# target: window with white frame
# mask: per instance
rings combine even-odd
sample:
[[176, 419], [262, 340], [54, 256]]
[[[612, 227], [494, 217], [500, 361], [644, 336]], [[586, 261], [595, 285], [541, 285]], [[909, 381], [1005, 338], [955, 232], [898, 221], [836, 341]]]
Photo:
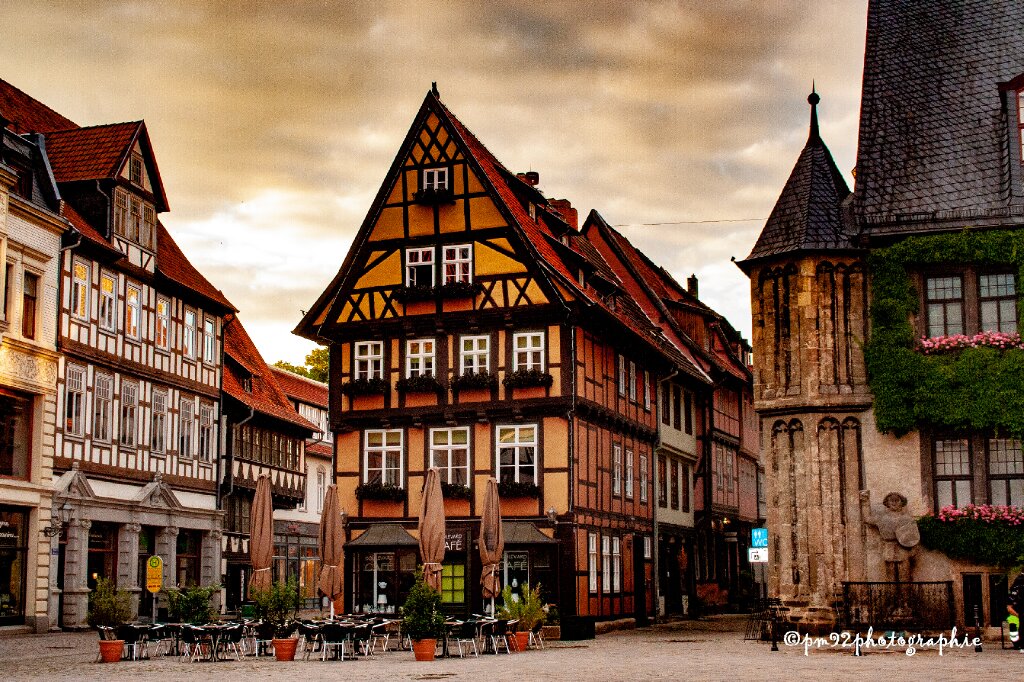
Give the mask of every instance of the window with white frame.
[[428, 190], [443, 190], [448, 189], [449, 185], [448, 167], [442, 167], [440, 168], [428, 168], [423, 170], [422, 175], [422, 185], [421, 189]]
[[536, 483], [537, 425], [497, 426], [497, 465], [499, 482]]
[[627, 447], [625, 450], [625, 495], [628, 499], [632, 499], [634, 496], [634, 472], [633, 451]]
[[117, 318], [116, 313], [117, 308], [116, 301], [116, 279], [114, 275], [103, 272], [100, 276], [99, 305], [99, 328], [109, 331], [116, 331], [116, 322]]
[[543, 372], [545, 368], [544, 357], [544, 332], [522, 332], [513, 334], [514, 371], [527, 370], [535, 370]]
[[1019, 439], [997, 438], [988, 438], [987, 445], [990, 503], [997, 505], [1010, 505], [1018, 507], [1024, 506], [1024, 452]]
[[620, 444], [613, 444], [612, 481], [612, 491], [613, 495], [620, 495], [622, 486], [622, 448]]
[[627, 362], [625, 356], [620, 354], [618, 357], [618, 394], [624, 397], [627, 393], [627, 379], [626, 364]]
[[434, 287], [434, 247], [412, 248], [406, 249], [406, 287]]
[[327, 470], [322, 466], [317, 468], [316, 509], [316, 514], [322, 514], [326, 492]]
[[183, 344], [182, 342], [183, 353], [186, 358], [195, 359], [196, 355], [196, 346], [197, 322], [195, 310], [185, 309], [183, 324]]
[[469, 427], [437, 429], [430, 429], [430, 459], [429, 466], [438, 468], [440, 472], [440, 477], [443, 482], [455, 485], [469, 486]]
[[94, 376], [93, 397], [93, 419], [92, 434], [94, 439], [105, 442], [109, 442], [111, 438], [111, 416], [113, 393], [113, 379], [110, 375], [97, 372]]
[[460, 359], [461, 375], [489, 372], [489, 358], [490, 336], [461, 336], [460, 341]]
[[167, 408], [167, 392], [163, 390], [154, 390], [152, 396], [151, 425], [151, 451], [155, 454], [164, 454], [166, 450]]
[[125, 303], [125, 335], [137, 340], [140, 336], [141, 310], [141, 292], [140, 288], [134, 285], [129, 284], [126, 286]]
[[639, 459], [639, 474], [640, 502], [645, 504], [648, 500], [648, 458], [646, 454], [640, 454]]
[[179, 457], [186, 458], [190, 458], [194, 456], [194, 450], [193, 445], [194, 441], [195, 423], [194, 403], [192, 399], [184, 398], [180, 401], [179, 408]]
[[646, 559], [652, 559], [652, 540], [650, 536], [643, 536], [643, 557]]
[[612, 537], [611, 542], [612, 548], [612, 590], [615, 594], [621, 592], [622, 557], [621, 556], [621, 539], [618, 537]]
[[403, 465], [403, 431], [399, 429], [391, 430], [367, 430], [364, 435], [364, 483], [375, 483], [400, 487], [405, 487], [402, 473]]
[[74, 260], [72, 267], [71, 311], [74, 316], [80, 319], [87, 320], [89, 315], [88, 303], [89, 299], [90, 273], [90, 269], [88, 264], [82, 261]]
[[120, 405], [121, 411], [119, 443], [125, 447], [136, 447], [136, 435], [138, 431], [138, 391], [139, 387], [137, 383], [122, 380], [121, 385]]
[[602, 535], [601, 540], [602, 583], [602, 593], [610, 593], [612, 584], [611, 579], [611, 563], [610, 536]]
[[166, 299], [162, 298], [158, 298], [156, 308], [156, 328], [155, 343], [158, 348], [166, 350], [169, 346], [170, 322], [170, 302]]
[[65, 398], [65, 432], [72, 435], [82, 436], [84, 432], [84, 402], [85, 368], [69, 364], [66, 369]]
[[644, 409], [648, 411], [651, 409], [651, 390], [652, 388], [650, 378], [650, 374], [648, 370], [643, 371], [643, 401]]
[[598, 557], [597, 534], [590, 531], [588, 534], [588, 584], [589, 592], [596, 593], [598, 590]]
[[142, 169], [142, 156], [133, 153], [130, 159], [130, 178], [131, 182], [142, 187], [143, 180]]
[[406, 377], [429, 376], [434, 376], [435, 348], [435, 339], [413, 339], [406, 342]]
[[383, 342], [379, 341], [354, 342], [354, 363], [353, 372], [355, 380], [383, 379]]
[[214, 414], [214, 409], [212, 404], [200, 404], [198, 453], [201, 460], [207, 462], [213, 461], [215, 437]]
[[204, 320], [204, 354], [203, 361], [209, 364], [216, 364], [216, 345], [215, 322], [212, 318], [206, 317]]
[[472, 244], [443, 246], [443, 284], [460, 283], [472, 283]]
[[628, 363], [628, 384], [629, 400], [636, 403], [637, 397], [636, 365], [631, 359]]

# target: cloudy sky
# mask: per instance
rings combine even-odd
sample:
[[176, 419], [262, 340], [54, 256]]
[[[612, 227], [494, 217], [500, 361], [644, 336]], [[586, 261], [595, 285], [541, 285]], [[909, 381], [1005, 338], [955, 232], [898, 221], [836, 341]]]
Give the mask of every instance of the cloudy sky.
[[299, 364], [312, 345], [289, 332], [334, 275], [430, 84], [436, 80], [444, 103], [513, 171], [537, 170], [547, 196], [570, 199], [583, 216], [593, 207], [680, 280], [696, 272], [702, 297], [750, 337], [748, 282], [729, 259], [747, 255], [807, 137], [809, 85], [817, 83], [822, 135], [844, 171], [854, 166], [867, 0], [741, 0], [659, 2], [557, 1], [271, 2], [164, 0], [157, 2], [35, 1], [5, 5], [1, 77], [82, 125], [146, 119], [172, 209], [161, 217], [194, 264], [240, 309], [243, 321], [268, 363], [282, 358]]

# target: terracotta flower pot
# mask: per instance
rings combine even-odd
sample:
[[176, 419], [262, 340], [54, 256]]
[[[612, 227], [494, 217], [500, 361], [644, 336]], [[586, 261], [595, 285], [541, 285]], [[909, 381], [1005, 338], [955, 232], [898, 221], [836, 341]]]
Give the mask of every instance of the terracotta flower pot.
[[515, 651], [524, 652], [528, 649], [529, 637], [529, 632], [518, 631], [514, 633], [515, 639]]
[[107, 663], [117, 662], [121, 660], [123, 655], [125, 640], [99, 640], [99, 649], [102, 662]]
[[285, 639], [273, 639], [272, 643], [274, 650], [277, 661], [294, 661], [298, 641], [296, 638], [287, 638]]
[[437, 639], [423, 639], [419, 640], [413, 640], [413, 650], [416, 661], [433, 661], [435, 658], [436, 645]]

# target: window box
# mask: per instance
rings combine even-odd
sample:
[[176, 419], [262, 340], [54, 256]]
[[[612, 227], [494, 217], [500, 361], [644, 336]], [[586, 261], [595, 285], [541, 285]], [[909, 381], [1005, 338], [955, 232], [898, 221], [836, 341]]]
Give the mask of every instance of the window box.
[[355, 492], [357, 499], [362, 500], [371, 500], [401, 502], [406, 499], [406, 492], [404, 488], [395, 485], [378, 483], [364, 483], [356, 487]]
[[442, 482], [441, 485], [442, 494], [445, 499], [454, 499], [467, 500], [471, 499], [472, 493], [471, 488], [468, 486], [460, 484], [454, 484]]
[[419, 204], [424, 205], [437, 205], [454, 203], [454, 194], [450, 189], [444, 188], [426, 188], [418, 190], [414, 194], [414, 201]]
[[359, 379], [344, 383], [341, 387], [341, 392], [348, 397], [363, 395], [384, 394], [388, 392], [389, 387], [387, 381], [383, 379], [378, 378], [376, 379]]
[[507, 375], [502, 383], [507, 387], [514, 388], [539, 387], [550, 388], [553, 383], [553, 375], [539, 370], [518, 370]]
[[498, 483], [498, 489], [500, 497], [539, 498], [540, 494], [540, 490], [537, 485], [529, 482], [503, 481]]
[[399, 379], [396, 383], [396, 389], [401, 393], [430, 392], [440, 392], [444, 389], [434, 375], [422, 375]]
[[468, 372], [460, 376], [454, 377], [451, 382], [451, 387], [453, 391], [478, 389], [494, 389], [497, 385], [497, 377], [486, 371], [483, 371], [478, 373]]
[[405, 286], [395, 290], [394, 295], [395, 300], [405, 303], [420, 301], [431, 300], [435, 298], [437, 290], [434, 286], [422, 285], [420, 286]]
[[443, 284], [439, 290], [441, 297], [446, 299], [470, 297], [475, 296], [482, 291], [482, 286], [478, 283], [459, 281], [454, 281]]

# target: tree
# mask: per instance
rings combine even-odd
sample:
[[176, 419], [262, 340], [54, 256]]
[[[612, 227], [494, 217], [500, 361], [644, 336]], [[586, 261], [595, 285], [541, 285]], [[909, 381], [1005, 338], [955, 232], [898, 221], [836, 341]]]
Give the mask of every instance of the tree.
[[317, 347], [310, 352], [305, 358], [305, 366], [299, 366], [295, 365], [283, 360], [279, 360], [273, 364], [274, 366], [296, 374], [302, 376], [324, 383], [328, 383], [329, 369], [329, 349], [326, 347]]

